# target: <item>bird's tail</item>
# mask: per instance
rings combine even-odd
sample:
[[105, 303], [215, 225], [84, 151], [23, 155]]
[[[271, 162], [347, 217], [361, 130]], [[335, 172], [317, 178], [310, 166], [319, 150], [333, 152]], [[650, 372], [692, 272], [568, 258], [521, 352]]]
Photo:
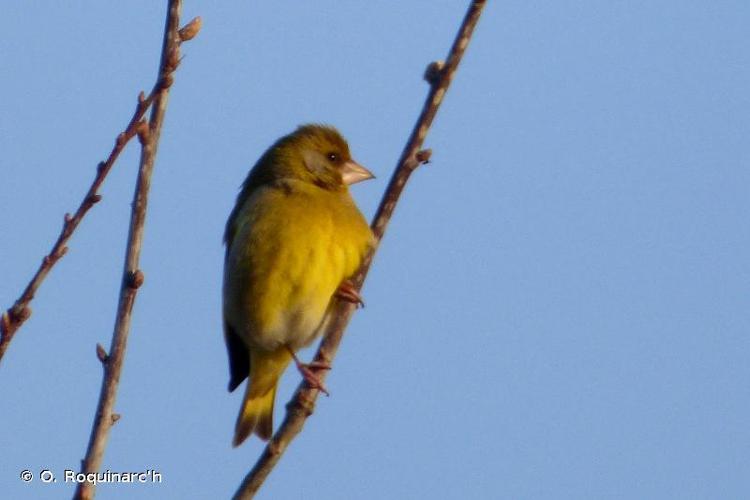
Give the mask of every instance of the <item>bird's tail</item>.
[[236, 423], [233, 446], [237, 447], [250, 435], [254, 432], [263, 440], [269, 440], [273, 433], [273, 424], [272, 419], [276, 389], [281, 376], [291, 360], [291, 355], [284, 346], [274, 351], [260, 351], [256, 349], [250, 349], [250, 371], [243, 402]]

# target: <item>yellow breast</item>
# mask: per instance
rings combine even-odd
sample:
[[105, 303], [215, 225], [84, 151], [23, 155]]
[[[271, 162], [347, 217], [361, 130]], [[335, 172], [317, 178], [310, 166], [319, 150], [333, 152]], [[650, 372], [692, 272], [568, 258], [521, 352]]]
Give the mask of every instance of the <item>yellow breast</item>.
[[372, 241], [372, 234], [364, 218], [347, 192], [332, 192], [308, 185], [295, 185], [284, 189], [262, 188], [248, 198], [238, 218], [237, 231], [228, 254], [225, 270], [224, 304], [225, 316], [246, 343], [271, 351], [284, 343], [295, 349], [308, 344], [318, 335], [332, 297], [339, 285], [357, 270]]

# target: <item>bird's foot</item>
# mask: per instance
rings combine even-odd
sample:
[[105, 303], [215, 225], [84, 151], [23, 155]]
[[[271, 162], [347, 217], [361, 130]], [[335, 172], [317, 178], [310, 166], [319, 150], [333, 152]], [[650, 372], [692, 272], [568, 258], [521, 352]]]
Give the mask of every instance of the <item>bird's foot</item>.
[[321, 380], [315, 372], [315, 370], [330, 369], [329, 367], [314, 366], [314, 363], [306, 364], [298, 362], [297, 367], [305, 380], [310, 387], [319, 390], [327, 396], [331, 395]]
[[336, 296], [341, 299], [355, 304], [357, 308], [361, 307], [364, 308], [365, 304], [361, 296], [354, 286], [352, 282], [348, 280], [344, 280], [339, 287], [336, 292]]
[[294, 352], [291, 348], [287, 347], [295, 363], [298, 370], [310, 387], [319, 390], [327, 396], [330, 396], [330, 394], [320, 378], [315, 372], [319, 370], [330, 370], [331, 366], [326, 363], [314, 361], [310, 363], [304, 363], [299, 360]]

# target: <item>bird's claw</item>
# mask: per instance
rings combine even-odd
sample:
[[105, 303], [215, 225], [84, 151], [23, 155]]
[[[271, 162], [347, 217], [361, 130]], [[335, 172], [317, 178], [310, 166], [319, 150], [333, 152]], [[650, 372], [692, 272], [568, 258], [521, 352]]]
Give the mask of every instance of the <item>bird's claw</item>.
[[313, 368], [314, 363], [307, 364], [299, 363], [297, 367], [306, 382], [310, 387], [318, 390], [323, 393], [327, 396], [331, 396], [329, 392], [323, 383], [317, 375], [314, 370], [319, 369], [330, 369], [330, 367], [324, 368]]
[[287, 349], [294, 361], [299, 372], [310, 387], [318, 390], [328, 396], [330, 396], [330, 394], [325, 386], [315, 372], [317, 370], [330, 370], [331, 366], [325, 362], [315, 361], [308, 363], [302, 363], [298, 358], [294, 350], [287, 346]]
[[361, 307], [364, 308], [365, 304], [361, 296], [354, 286], [351, 281], [347, 280], [347, 281], [342, 282], [336, 292], [336, 296], [341, 299], [355, 304], [357, 308]]

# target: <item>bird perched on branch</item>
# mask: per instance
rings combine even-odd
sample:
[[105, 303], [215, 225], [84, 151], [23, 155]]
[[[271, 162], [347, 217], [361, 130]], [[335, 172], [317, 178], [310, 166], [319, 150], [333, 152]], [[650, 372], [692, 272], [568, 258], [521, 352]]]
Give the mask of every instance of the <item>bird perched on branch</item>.
[[276, 390], [280, 377], [292, 359], [310, 386], [326, 392], [316, 372], [329, 366], [317, 364], [303, 364], [297, 358], [294, 352], [308, 345], [324, 330], [335, 300], [345, 300], [361, 304], [361, 297], [348, 280], [355, 273], [374, 241], [371, 230], [349, 194], [348, 186], [373, 177], [372, 173], [353, 160], [346, 142], [335, 128], [319, 125], [304, 125], [276, 142], [261, 157], [247, 176], [226, 226], [225, 237], [226, 248], [223, 293], [224, 334], [229, 356], [230, 374], [229, 391], [233, 391], [248, 377], [244, 398], [236, 423], [233, 445], [238, 446], [253, 432], [266, 441], [273, 433], [272, 417]]

